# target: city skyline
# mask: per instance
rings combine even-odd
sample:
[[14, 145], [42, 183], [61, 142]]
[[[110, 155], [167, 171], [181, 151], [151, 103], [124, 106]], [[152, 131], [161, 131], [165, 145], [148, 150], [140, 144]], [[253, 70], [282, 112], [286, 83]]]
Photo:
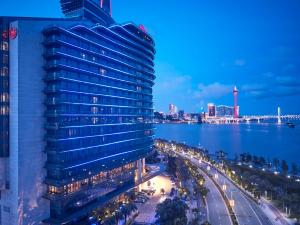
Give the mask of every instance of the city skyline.
[[[198, 112], [210, 102], [217, 104], [232, 105], [232, 88], [236, 85], [239, 89], [239, 102], [242, 110], [240, 114], [253, 114], [259, 109], [259, 114], [270, 114], [275, 113], [278, 106], [282, 108], [282, 114], [296, 114], [300, 112], [300, 105], [296, 104], [300, 96], [298, 76], [300, 69], [299, 55], [300, 45], [300, 33], [298, 24], [300, 4], [296, 0], [280, 1], [251, 1], [234, 3], [229, 1], [214, 3], [193, 1], [192, 4], [179, 4], [169, 1], [142, 2], [135, 0], [124, 2], [118, 2], [112, 9], [112, 13], [117, 22], [131, 20], [145, 25], [146, 30], [156, 39], [157, 54], [156, 63], [157, 84], [154, 89], [155, 103], [155, 109], [159, 111], [167, 111], [168, 104], [172, 102], [188, 111]], [[41, 6], [40, 1], [34, 0], [23, 2], [16, 0], [12, 0], [1, 7], [0, 11], [1, 15], [15, 15], [53, 17], [62, 17], [59, 7], [59, 1], [44, 2]]]

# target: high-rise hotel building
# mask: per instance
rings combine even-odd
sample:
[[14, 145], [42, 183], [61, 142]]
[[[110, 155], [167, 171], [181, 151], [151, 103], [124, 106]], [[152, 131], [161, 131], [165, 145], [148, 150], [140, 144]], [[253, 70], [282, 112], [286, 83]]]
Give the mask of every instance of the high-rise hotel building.
[[111, 16], [111, 2], [104, 0], [60, 0], [65, 19], [6, 17], [0, 17], [0, 192], [0, 225], [66, 224], [86, 214], [126, 189], [134, 186], [140, 181], [144, 158], [151, 150], [153, 142], [153, 132], [152, 127], [153, 111], [152, 88], [154, 84], [154, 41], [142, 26], [137, 26], [133, 23], [117, 24]]

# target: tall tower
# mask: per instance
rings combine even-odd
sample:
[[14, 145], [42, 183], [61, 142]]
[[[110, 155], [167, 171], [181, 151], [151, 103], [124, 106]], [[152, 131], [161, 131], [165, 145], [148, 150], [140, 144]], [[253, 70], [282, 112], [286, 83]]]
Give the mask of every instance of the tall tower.
[[281, 118], [281, 109], [282, 108], [278, 107], [278, 124], [281, 124], [282, 123]]
[[234, 100], [234, 118], [238, 118], [239, 114], [238, 105], [238, 90], [236, 86], [235, 86], [233, 90]]

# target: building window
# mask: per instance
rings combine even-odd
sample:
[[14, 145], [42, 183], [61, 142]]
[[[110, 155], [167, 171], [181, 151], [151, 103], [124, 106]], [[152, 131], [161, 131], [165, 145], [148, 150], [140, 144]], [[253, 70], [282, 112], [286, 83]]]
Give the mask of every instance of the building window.
[[101, 68], [100, 69], [100, 74], [102, 75], [106, 75], [106, 70]]
[[98, 108], [96, 107], [92, 107], [92, 112], [93, 114], [97, 114], [98, 112]]
[[95, 105], [98, 101], [98, 98], [97, 97], [93, 97], [93, 102]]
[[87, 57], [85, 53], [81, 53], [81, 57], [84, 59], [88, 58]]
[[8, 102], [8, 94], [6, 93], [4, 93], [0, 95], [0, 102]]
[[4, 53], [3, 58], [3, 64], [8, 64], [8, 55], [5, 55]]
[[1, 50], [6, 51], [10, 50], [8, 48], [8, 42], [2, 42], [1, 46]]
[[1, 107], [0, 108], [0, 115], [8, 115], [8, 112], [9, 110], [7, 106], [3, 106]]
[[0, 69], [0, 76], [4, 76], [2, 77], [7, 76], [8, 76], [8, 68], [4, 67]]

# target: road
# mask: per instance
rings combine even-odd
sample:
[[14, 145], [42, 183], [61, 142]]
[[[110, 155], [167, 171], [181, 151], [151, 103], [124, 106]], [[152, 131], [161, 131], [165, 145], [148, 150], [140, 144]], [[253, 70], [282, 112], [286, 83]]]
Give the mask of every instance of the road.
[[[226, 185], [226, 190], [225, 192], [228, 198], [229, 199], [233, 198], [235, 204], [233, 208], [235, 214], [237, 218], [239, 225], [273, 225], [273, 224], [258, 205], [252, 200], [247, 196], [226, 177], [214, 168], [210, 167], [211, 168], [209, 172], [214, 176], [217, 174], [218, 179], [215, 179], [220, 186]], [[195, 164], [204, 169], [209, 165], [204, 162], [199, 163], [199, 161], [183, 154], [177, 153], [178, 154], [193, 161]], [[224, 202], [223, 199], [213, 199], [213, 197], [207, 200], [209, 206], [209, 201], [213, 201], [212, 205], [218, 205], [216, 204], [224, 205], [219, 203]], [[215, 212], [221, 210], [217, 206], [213, 206], [217, 209]], [[212, 183], [206, 176], [205, 178], [206, 180]], [[214, 225], [219, 223], [210, 222]], [[213, 186], [207, 187], [213, 189], [214, 183]], [[215, 192], [212, 193], [216, 194]]]
[[240, 225], [271, 225], [273, 224], [258, 205], [252, 200], [247, 196], [237, 187], [226, 177], [215, 169], [211, 167], [211, 174], [215, 176], [215, 174], [218, 174], [216, 180], [220, 186], [224, 185], [225, 183], [226, 187], [226, 191], [225, 192], [229, 199], [233, 199], [235, 204], [234, 205], [233, 209]]
[[232, 223], [229, 214], [228, 210], [224, 201], [219, 191], [215, 185], [212, 181], [206, 174], [202, 172], [203, 177], [204, 175], [206, 187], [210, 190], [208, 194], [206, 199], [207, 201], [207, 207], [208, 211], [207, 214], [209, 221], [212, 225], [231, 225]]

